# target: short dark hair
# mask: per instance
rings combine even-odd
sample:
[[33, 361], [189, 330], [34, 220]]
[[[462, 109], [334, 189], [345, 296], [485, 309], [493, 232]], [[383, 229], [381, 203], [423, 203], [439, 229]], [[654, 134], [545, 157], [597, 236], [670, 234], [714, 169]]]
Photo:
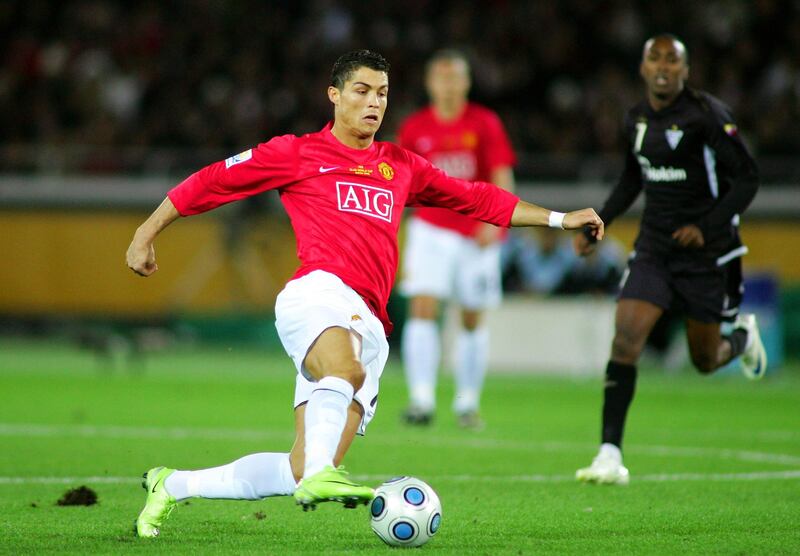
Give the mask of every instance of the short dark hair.
[[388, 75], [390, 68], [390, 64], [383, 56], [376, 52], [364, 49], [349, 52], [339, 57], [334, 64], [331, 73], [331, 85], [342, 91], [345, 84], [359, 68], [364, 67], [377, 71], [384, 72]]
[[684, 42], [677, 36], [671, 33], [663, 32], [652, 36], [644, 43], [643, 54], [647, 50], [648, 46], [654, 42], [659, 39], [664, 39], [669, 40], [680, 45], [683, 50], [683, 54], [684, 62], [688, 67], [689, 63], [689, 54]]
[[446, 61], [450, 62], [455, 61], [461, 61], [465, 64], [468, 71], [470, 70], [470, 61], [466, 54], [460, 50], [453, 48], [444, 48], [434, 52], [428, 60], [425, 67], [427, 73], [435, 63], [442, 61]]

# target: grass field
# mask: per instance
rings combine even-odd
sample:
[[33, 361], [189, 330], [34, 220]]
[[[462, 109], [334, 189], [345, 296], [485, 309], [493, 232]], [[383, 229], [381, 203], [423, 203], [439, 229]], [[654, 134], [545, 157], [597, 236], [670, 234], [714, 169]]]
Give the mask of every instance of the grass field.
[[[398, 474], [416, 475], [432, 484], [443, 500], [443, 525], [438, 535], [420, 551], [441, 554], [800, 554], [800, 365], [791, 365], [760, 383], [749, 383], [739, 376], [701, 377], [689, 372], [668, 375], [651, 368], [643, 370], [627, 431], [626, 462], [633, 476], [629, 488], [579, 485], [572, 480], [575, 469], [588, 464], [596, 449], [601, 381], [490, 375], [483, 403], [487, 429], [477, 434], [459, 430], [449, 411], [451, 380], [443, 378], [438, 419], [429, 430], [407, 429], [397, 419], [406, 399], [398, 363], [391, 363], [383, 377], [379, 411], [365, 438], [356, 441], [345, 463], [356, 477], [373, 485]], [[291, 443], [293, 370], [288, 359], [280, 354], [183, 348], [150, 356], [143, 366], [110, 369], [90, 353], [57, 344], [0, 342], [0, 554], [80, 553], [153, 553], [384, 554], [390, 551], [369, 529], [367, 512], [326, 505], [306, 515], [287, 497], [248, 503], [194, 499], [178, 507], [156, 540], [133, 538], [131, 526], [143, 503], [140, 473], [157, 464], [190, 469], [217, 465], [255, 451], [287, 451]], [[64, 491], [84, 484], [99, 494], [99, 503], [90, 507], [55, 505]]]

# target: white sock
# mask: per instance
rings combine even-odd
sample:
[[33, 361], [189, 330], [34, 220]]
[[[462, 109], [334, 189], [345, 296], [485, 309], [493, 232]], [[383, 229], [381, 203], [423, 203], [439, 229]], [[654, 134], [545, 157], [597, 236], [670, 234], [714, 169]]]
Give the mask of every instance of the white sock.
[[611, 459], [620, 463], [622, 463], [622, 454], [620, 448], [613, 444], [609, 443], [603, 443], [600, 447], [598, 457], [602, 457], [605, 459]]
[[406, 379], [410, 395], [411, 404], [424, 411], [433, 411], [435, 407], [435, 392], [438, 368], [441, 355], [440, 337], [437, 322], [433, 320], [411, 318], [405, 324], [402, 337], [402, 353]]
[[292, 495], [296, 487], [292, 472], [288, 453], [257, 453], [246, 456], [226, 465], [207, 469], [192, 471], [178, 471], [168, 476], [164, 484], [167, 491], [178, 500], [196, 496], [204, 498], [257, 500], [272, 496]]
[[352, 401], [354, 393], [354, 387], [347, 381], [337, 377], [328, 376], [321, 379], [312, 393], [307, 404], [305, 414], [305, 466], [303, 476], [310, 476], [327, 466], [331, 466], [346, 423], [348, 408]]
[[453, 405], [454, 410], [457, 414], [472, 411], [478, 411], [481, 393], [488, 365], [489, 339], [488, 328], [482, 327], [471, 331], [462, 329], [456, 341], [455, 370], [456, 393]]

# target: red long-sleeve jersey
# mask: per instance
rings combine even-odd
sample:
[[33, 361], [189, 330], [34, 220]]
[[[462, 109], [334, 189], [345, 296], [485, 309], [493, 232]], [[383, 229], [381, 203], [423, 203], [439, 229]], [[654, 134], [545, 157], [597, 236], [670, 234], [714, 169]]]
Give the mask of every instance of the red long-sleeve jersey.
[[[500, 118], [490, 109], [469, 101], [459, 117], [452, 121], [446, 122], [439, 120], [430, 106], [417, 111], [404, 120], [398, 132], [398, 144], [422, 156], [451, 176], [467, 180], [490, 181], [494, 170], [500, 167], [512, 167], [517, 161]], [[479, 222], [463, 215], [436, 207], [425, 207], [415, 211], [415, 216], [436, 226], [454, 231], [468, 237], [475, 237], [480, 227]]]
[[280, 136], [225, 160], [210, 165], [191, 175], [167, 194], [182, 217], [197, 214], [270, 189], [277, 189], [297, 237], [297, 254], [301, 264], [294, 279], [319, 269], [335, 274], [362, 296], [383, 323], [388, 335], [392, 329], [385, 307], [394, 282], [398, 259], [397, 235], [404, 206], [442, 206], [499, 226], [508, 227], [518, 197], [487, 182], [471, 182], [450, 177], [423, 158], [392, 143], [374, 142], [368, 149], [355, 149], [345, 146], [334, 137], [329, 123], [322, 131], [297, 137], [292, 135]]

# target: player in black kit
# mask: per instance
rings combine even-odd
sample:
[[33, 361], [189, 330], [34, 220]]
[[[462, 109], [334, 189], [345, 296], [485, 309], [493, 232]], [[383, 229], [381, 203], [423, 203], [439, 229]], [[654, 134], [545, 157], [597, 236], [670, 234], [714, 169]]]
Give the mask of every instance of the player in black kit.
[[[743, 289], [740, 257], [748, 251], [739, 240], [738, 219], [755, 195], [758, 187], [758, 168], [740, 138], [728, 108], [714, 96], [684, 87], [689, 71], [687, 52], [682, 42], [670, 34], [654, 36], [644, 44], [640, 73], [646, 85], [646, 99], [630, 110], [626, 117], [627, 153], [624, 172], [599, 214], [607, 226], [630, 207], [641, 191], [645, 191], [645, 206], [640, 229], [618, 299], [615, 321], [615, 335], [607, 368], [602, 416], [602, 445], [591, 466], [576, 471], [577, 480], [595, 483], [628, 484], [630, 475], [622, 462], [621, 445], [627, 411], [634, 394], [637, 362], [649, 333], [666, 309], [678, 309], [685, 317], [687, 337], [692, 363], [702, 374], [710, 373], [740, 354], [743, 373], [753, 379], [761, 378], [766, 370], [766, 356], [754, 315], [737, 315]], [[578, 254], [585, 255], [595, 249], [590, 235], [578, 234], [573, 241]], [[734, 322], [732, 334], [722, 337], [720, 324], [724, 321]]]

